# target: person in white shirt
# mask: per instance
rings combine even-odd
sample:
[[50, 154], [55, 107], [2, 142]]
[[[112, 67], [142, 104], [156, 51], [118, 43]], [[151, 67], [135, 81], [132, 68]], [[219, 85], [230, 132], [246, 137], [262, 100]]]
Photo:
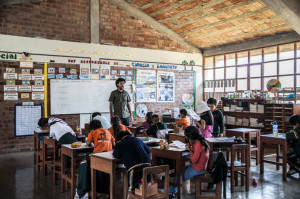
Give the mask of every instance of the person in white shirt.
[[[50, 137], [54, 137], [60, 144], [71, 144], [78, 141], [75, 137], [76, 135], [75, 133], [70, 126], [66, 125], [68, 124], [66, 123], [60, 119], [56, 118], [52, 119], [53, 118], [41, 118], [38, 123], [38, 124], [43, 130], [50, 129]], [[49, 124], [49, 120], [51, 121]]]
[[100, 121], [103, 127], [103, 129], [108, 130], [111, 126], [111, 125], [108, 121], [106, 117], [102, 116], [100, 112], [94, 112], [92, 115], [92, 120], [96, 120]]

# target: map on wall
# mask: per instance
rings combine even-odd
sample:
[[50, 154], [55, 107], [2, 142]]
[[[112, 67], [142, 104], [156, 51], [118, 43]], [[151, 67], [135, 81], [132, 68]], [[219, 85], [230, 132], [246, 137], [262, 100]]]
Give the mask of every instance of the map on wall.
[[162, 71], [158, 71], [157, 74], [157, 101], [160, 102], [174, 102], [175, 100], [175, 73], [173, 72]]
[[155, 102], [156, 100], [156, 71], [154, 70], [137, 70], [136, 85], [136, 102]]

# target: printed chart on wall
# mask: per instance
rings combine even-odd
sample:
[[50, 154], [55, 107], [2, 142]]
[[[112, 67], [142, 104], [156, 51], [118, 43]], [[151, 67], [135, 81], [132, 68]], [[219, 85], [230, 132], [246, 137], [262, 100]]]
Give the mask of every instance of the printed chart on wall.
[[34, 130], [36, 130], [38, 121], [42, 116], [42, 105], [28, 106], [16, 105], [15, 108], [15, 136], [27, 136], [32, 135], [34, 134]]
[[157, 102], [174, 102], [175, 94], [175, 84], [174, 86], [175, 80], [175, 73], [173, 72], [161, 71], [157, 71]]
[[138, 70], [137, 73], [136, 97], [136, 102], [155, 102], [156, 100], [156, 72], [153, 70]]

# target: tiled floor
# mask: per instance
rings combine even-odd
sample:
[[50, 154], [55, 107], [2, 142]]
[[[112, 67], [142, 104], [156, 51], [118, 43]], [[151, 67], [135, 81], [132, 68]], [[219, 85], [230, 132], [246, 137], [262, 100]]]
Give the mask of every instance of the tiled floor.
[[[49, 199], [70, 199], [70, 191], [61, 194], [60, 185], [52, 185], [52, 174], [49, 172], [48, 176], [44, 177], [42, 172], [38, 172], [33, 162], [33, 152], [22, 152], [24, 153], [5, 154], [0, 156], [0, 199]], [[233, 194], [230, 193], [229, 184], [227, 188], [227, 198], [231, 198], [238, 199], [242, 198], [253, 199], [300, 199], [300, 179], [297, 173], [292, 177], [288, 177], [287, 182], [282, 182], [282, 170], [276, 171], [275, 165], [265, 164], [265, 175], [260, 178], [259, 171], [259, 166], [255, 166], [255, 161], [252, 161], [251, 170], [251, 179], [254, 178], [258, 179], [258, 186], [254, 187], [251, 183], [249, 192], [244, 192], [243, 187], [235, 187], [236, 192]], [[122, 198], [122, 183], [117, 183], [117, 199]], [[184, 199], [191, 199], [195, 197], [193, 193], [192, 195], [184, 195]], [[191, 181], [191, 190], [194, 194], [194, 183]], [[121, 182], [121, 177], [119, 176], [116, 178]]]

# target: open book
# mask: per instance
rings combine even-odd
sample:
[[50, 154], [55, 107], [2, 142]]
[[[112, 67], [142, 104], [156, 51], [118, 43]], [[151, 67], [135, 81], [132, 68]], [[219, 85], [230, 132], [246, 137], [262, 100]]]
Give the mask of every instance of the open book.
[[188, 113], [192, 118], [194, 120], [200, 121], [200, 119], [201, 119], [199, 115], [196, 115], [198, 114], [191, 109], [186, 109]]

